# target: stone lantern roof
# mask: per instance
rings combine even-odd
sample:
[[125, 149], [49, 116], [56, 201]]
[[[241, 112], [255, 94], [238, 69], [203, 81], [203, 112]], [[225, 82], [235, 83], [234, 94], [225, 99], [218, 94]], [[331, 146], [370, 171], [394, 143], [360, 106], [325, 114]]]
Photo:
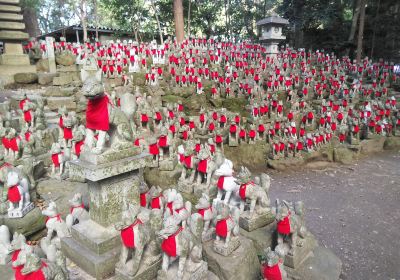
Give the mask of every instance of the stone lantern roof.
[[256, 23], [257, 26], [272, 25], [288, 25], [289, 23], [289, 21], [288, 20], [281, 17], [275, 13], [272, 13], [271, 16], [265, 18], [261, 20]]

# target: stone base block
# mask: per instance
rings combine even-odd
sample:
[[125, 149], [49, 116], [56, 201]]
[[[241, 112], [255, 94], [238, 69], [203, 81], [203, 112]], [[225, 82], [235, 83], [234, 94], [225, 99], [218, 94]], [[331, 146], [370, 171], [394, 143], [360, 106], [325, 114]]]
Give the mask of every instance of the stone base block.
[[178, 190], [185, 193], [192, 194], [193, 192], [194, 186], [193, 188], [193, 183], [189, 182], [185, 180], [179, 180], [178, 183]]
[[27, 236], [29, 236], [45, 228], [45, 217], [41, 214], [41, 210], [37, 207], [31, 211], [21, 218], [17, 219], [9, 218], [7, 214], [5, 215], [0, 215], [0, 224], [3, 224], [7, 226], [12, 234], [16, 231]]
[[88, 152], [82, 152], [80, 156], [80, 160], [83, 162], [87, 162], [96, 165], [104, 164], [126, 158], [136, 156], [140, 154], [140, 149], [136, 148], [128, 148], [130, 149], [116, 150], [110, 149], [99, 155]]
[[260, 264], [252, 241], [240, 235], [240, 246], [229, 256], [223, 256], [215, 252], [213, 248], [213, 242], [207, 242], [203, 244], [203, 249], [205, 261], [207, 261], [209, 270], [215, 274], [220, 280], [239, 280], [260, 279]]
[[18, 73], [36, 73], [36, 66], [34, 65], [0, 65], [0, 75], [3, 85], [6, 85], [14, 83], [14, 75]]
[[273, 214], [269, 211], [266, 213], [259, 215], [256, 213], [254, 213], [253, 217], [249, 217], [249, 211], [245, 211], [245, 212], [241, 214], [239, 221], [239, 226], [249, 232], [265, 226], [273, 222], [274, 222], [275, 218]]
[[253, 241], [253, 244], [256, 250], [257, 254], [258, 255], [262, 255], [264, 252], [265, 248], [269, 247], [273, 248], [275, 247], [276, 237], [276, 222], [274, 221], [266, 226], [262, 227], [250, 232], [242, 228], [240, 230], [240, 234], [245, 237]]
[[29, 67], [30, 63], [29, 57], [28, 55], [20, 54], [3, 54], [1, 55], [0, 56], [0, 64], [3, 65], [23, 66], [28, 65]]
[[[161, 260], [161, 255], [155, 256], [146, 256], [146, 251], [142, 258], [140, 266], [139, 264], [139, 269], [137, 273], [133, 276], [129, 275], [129, 273], [127, 269], [120, 269], [116, 268], [116, 277], [117, 279], [126, 280], [140, 280], [155, 279], [160, 268], [162, 259]], [[133, 261], [131, 259], [126, 266], [129, 266], [129, 262]]]
[[278, 245], [275, 249], [280, 248], [277, 250], [283, 250], [284, 253], [285, 251], [285, 256], [284, 265], [295, 269], [299, 267], [305, 260], [311, 256], [312, 256], [312, 252], [317, 245], [317, 242], [315, 238], [310, 234], [303, 238], [305, 239], [298, 238], [298, 242], [301, 242], [302, 244], [300, 247], [298, 243], [295, 247], [294, 246], [293, 252], [289, 252], [290, 249], [288, 244], [286, 243]]
[[29, 212], [34, 209], [34, 204], [30, 202], [31, 203], [26, 204], [22, 209], [23, 210], [18, 209], [14, 209], [10, 211], [8, 211], [8, 217], [12, 219], [18, 218], [22, 218], [23, 217]]
[[240, 245], [240, 240], [238, 236], [234, 236], [236, 237], [231, 237], [230, 241], [226, 244], [224, 239], [223, 241], [222, 239], [218, 241], [216, 239], [214, 242], [214, 248], [215, 252], [224, 256], [228, 256], [232, 254], [232, 252], [236, 250]]
[[61, 106], [65, 106], [68, 110], [75, 110], [77, 106], [74, 97], [48, 97], [47, 100], [47, 105], [50, 110], [58, 110]]
[[115, 265], [118, 261], [120, 252], [120, 248], [114, 248], [106, 253], [99, 255], [89, 249], [78, 242], [72, 238], [63, 238], [61, 241], [61, 249], [64, 254], [82, 269], [89, 274], [97, 279], [105, 279], [109, 277], [114, 274], [115, 269]]
[[159, 161], [159, 170], [164, 171], [172, 171], [174, 170], [177, 163], [177, 161], [176, 157], [172, 158], [168, 158]]
[[317, 246], [314, 250], [312, 256], [306, 260], [296, 269], [285, 266], [285, 269], [291, 279], [323, 280], [336, 280], [340, 279], [340, 277], [342, 266], [342, 262], [338, 257], [334, 255], [332, 251], [328, 249], [323, 247]]
[[72, 238], [86, 247], [97, 254], [101, 255], [115, 248], [120, 248], [121, 244], [120, 235], [118, 231], [111, 227], [107, 228], [103, 227], [95, 222], [91, 220], [85, 220], [87, 221], [82, 221], [72, 227]]
[[[208, 279], [208, 266], [206, 262], [202, 261], [201, 262], [197, 264], [193, 263], [187, 264], [189, 263], [186, 263], [185, 268], [183, 275], [182, 280], [204, 280]], [[167, 272], [160, 270], [158, 273], [157, 280], [164, 280], [177, 279], [178, 267], [178, 263], [179, 259], [170, 266]]]

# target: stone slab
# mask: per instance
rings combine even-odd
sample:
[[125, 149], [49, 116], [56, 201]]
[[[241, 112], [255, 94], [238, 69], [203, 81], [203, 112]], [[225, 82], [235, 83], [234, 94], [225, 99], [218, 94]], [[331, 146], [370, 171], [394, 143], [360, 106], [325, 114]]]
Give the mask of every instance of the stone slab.
[[105, 228], [95, 222], [91, 220], [86, 220], [88, 221], [83, 221], [77, 224], [72, 227], [72, 238], [82, 244], [89, 249], [99, 255], [100, 255], [112, 250], [114, 248], [120, 248], [121, 244], [119, 232], [114, 229], [113, 227]]
[[[15, 31], [1, 30], [0, 33], [0, 39], [3, 40], [8, 40], [17, 41], [28, 40], [29, 38], [29, 37], [28, 33], [23, 32], [19, 31]], [[1, 12], [1, 8], [0, 10]]]
[[256, 212], [253, 217], [249, 219], [249, 211], [246, 211], [240, 215], [239, 223], [240, 227], [244, 229], [249, 232], [254, 230], [265, 226], [273, 222], [274, 222], [275, 218], [271, 211], [261, 215], [257, 215]]
[[4, 82], [4, 86], [9, 84], [14, 83], [14, 75], [18, 73], [22, 73], [22, 72], [26, 73], [30, 72], [31, 73], [36, 73], [36, 67], [33, 65], [15, 66], [17, 65], [0, 65], [0, 76]]
[[[181, 279], [182, 280], [206, 280], [208, 276], [208, 267], [206, 262], [202, 261], [201, 263], [197, 264], [197, 266], [191, 271], [185, 270]], [[175, 261], [169, 268], [166, 274], [164, 271], [160, 270], [158, 274], [157, 280], [166, 280], [175, 279], [177, 278], [178, 268], [178, 261]], [[193, 263], [188, 265], [187, 262], [185, 267], [188, 269], [191, 265], [195, 265]]]
[[102, 180], [116, 175], [143, 168], [147, 165], [147, 162], [152, 159], [149, 154], [142, 153], [138, 155], [115, 161], [110, 162], [105, 164], [96, 165], [82, 160], [75, 160], [70, 162], [70, 173], [75, 173], [82, 175], [78, 177], [83, 177], [89, 180], [94, 182]]
[[14, 12], [18, 13], [21, 12], [21, 7], [13, 5], [0, 4], [0, 11], [9, 12]]
[[16, 209], [9, 211], [8, 212], [8, 217], [11, 219], [19, 219], [23, 217], [27, 214], [34, 209], [34, 204], [32, 203], [27, 203], [24, 208], [21, 209], [23, 210]]
[[240, 242], [241, 244], [238, 249], [233, 252], [230, 256], [226, 257], [216, 253], [213, 249], [213, 243], [212, 241], [204, 243], [203, 246], [204, 259], [207, 261], [209, 270], [215, 274], [220, 280], [256, 280], [260, 279], [260, 264], [252, 241], [240, 235]]
[[16, 231], [23, 234], [27, 236], [31, 235], [45, 228], [45, 218], [42, 214], [40, 208], [36, 207], [22, 218], [14, 219], [10, 219], [7, 214], [3, 215], [0, 215], [0, 224], [3, 224], [7, 226], [12, 234]]
[[8, 21], [0, 21], [0, 29], [13, 30], [23, 30], [25, 29], [25, 25], [24, 23]]
[[229, 241], [226, 245], [225, 240], [222, 239], [218, 241], [216, 239], [214, 242], [214, 251], [224, 256], [228, 256], [232, 254], [240, 245], [240, 241], [239, 237], [235, 236], [237, 237], [231, 237], [230, 241]]
[[[72, 87], [60, 87], [52, 86], [47, 88], [43, 95], [47, 97], [67, 97], [72, 96], [75, 94], [76, 90], [76, 88], [71, 86]], [[46, 75], [53, 75], [54, 77], [54, 74], [47, 73], [49, 74]]]
[[57, 74], [55, 73], [38, 73], [38, 83], [41, 85], [48, 85], [52, 83], [53, 79]]
[[19, 14], [7, 13], [0, 13], [0, 20], [6, 20], [21, 21], [23, 20], [23, 16]]
[[323, 247], [318, 246], [313, 250], [313, 255], [304, 262], [300, 267], [295, 270], [289, 267], [285, 267], [285, 269], [288, 274], [288, 276], [294, 279], [321, 280], [336, 280], [340, 279], [342, 268], [342, 263], [340, 259], [330, 250]]
[[[277, 246], [281, 246], [283, 245], [284, 251], [286, 255], [285, 256], [284, 265], [295, 269], [299, 267], [305, 261], [311, 256], [312, 256], [312, 252], [314, 249], [318, 244], [316, 240], [313, 235], [309, 234], [308, 234], [304, 240], [303, 239], [304, 243], [303, 246], [295, 246], [293, 254], [288, 254], [288, 245], [289, 244], [285, 243]], [[298, 240], [302, 240], [299, 237]]]
[[126, 149], [119, 150], [115, 150], [109, 149], [99, 155], [88, 152], [82, 152], [80, 156], [80, 161], [90, 163], [96, 165], [104, 164], [123, 159], [139, 155], [141, 153], [140, 149], [133, 146]]
[[54, 77], [53, 80], [53, 85], [56, 86], [65, 86], [71, 84], [73, 80], [73, 77], [70, 75], [65, 75], [61, 76], [61, 75], [58, 77]]
[[[143, 280], [154, 279], [157, 277], [157, 273], [160, 269], [162, 260], [160, 254], [154, 262], [148, 261], [152, 264], [151, 265], [146, 267], [143, 265], [143, 261], [146, 257], [146, 252], [145, 252], [142, 258], [141, 263], [139, 267], [139, 269], [135, 275], [133, 276], [128, 275], [127, 271], [125, 270], [120, 270], [116, 268], [116, 274], [115, 278], [119, 280]], [[150, 260], [147, 257], [146, 261]]]
[[47, 100], [47, 105], [50, 110], [57, 110], [61, 107], [64, 106], [68, 109], [66, 110], [75, 110], [77, 106], [74, 97], [70, 97], [66, 96], [68, 97], [48, 97]]
[[61, 249], [64, 254], [82, 269], [89, 274], [97, 279], [106, 279], [114, 274], [115, 270], [115, 265], [118, 260], [120, 252], [120, 248], [114, 248], [113, 250], [101, 255], [96, 254], [89, 249], [83, 246], [78, 242], [76, 242], [73, 238], [69, 237], [70, 238], [63, 238], [61, 241]]
[[17, 65], [15, 66], [24, 65], [30, 65], [29, 55], [19, 54], [3, 54], [1, 55], [0, 56], [0, 64], [3, 65]]
[[276, 239], [276, 232], [275, 234], [276, 226], [276, 222], [274, 222], [264, 227], [256, 229], [256, 230], [249, 232], [244, 229], [240, 228], [240, 234], [245, 237], [253, 241], [253, 244], [256, 250], [257, 254], [258, 255], [262, 255], [264, 252], [265, 248], [269, 247], [273, 248], [275, 247]]

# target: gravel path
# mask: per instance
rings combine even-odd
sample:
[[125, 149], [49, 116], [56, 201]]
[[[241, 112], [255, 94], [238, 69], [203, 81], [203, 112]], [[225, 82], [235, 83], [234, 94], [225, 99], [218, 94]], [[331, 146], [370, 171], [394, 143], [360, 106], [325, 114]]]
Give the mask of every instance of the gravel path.
[[321, 245], [330, 248], [343, 262], [343, 271], [341, 279], [345, 280], [368, 279], [400, 279], [400, 173], [400, 152], [386, 152], [378, 155], [373, 155], [352, 165], [346, 166], [329, 167], [322, 170], [300, 170], [282, 173], [271, 174], [272, 180], [270, 193], [272, 202], [277, 198], [289, 200], [303, 200], [308, 211], [306, 214], [307, 226], [317, 237]]

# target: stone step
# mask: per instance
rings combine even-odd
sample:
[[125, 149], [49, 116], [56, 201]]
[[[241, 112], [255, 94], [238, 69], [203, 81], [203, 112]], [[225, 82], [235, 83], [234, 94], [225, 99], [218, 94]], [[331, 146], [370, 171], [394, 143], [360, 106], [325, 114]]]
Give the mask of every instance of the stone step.
[[20, 2], [20, 0], [0, 0], [0, 4], [19, 4]]
[[47, 104], [50, 110], [57, 110], [61, 107], [65, 105], [68, 110], [74, 110], [76, 109], [76, 105], [75, 98], [73, 97], [48, 97], [47, 100]]
[[0, 33], [0, 40], [25, 40], [29, 39], [29, 34], [21, 31], [15, 31], [1, 30]]
[[16, 22], [4, 21], [0, 21], [0, 29], [13, 30], [23, 30], [25, 29], [25, 25], [24, 23]]
[[9, 12], [14, 12], [18, 13], [21, 12], [21, 7], [17, 6], [9, 5], [0, 4], [0, 11]]
[[7, 20], [18, 21], [22, 21], [23, 19], [23, 15], [19, 14], [9, 13], [0, 13], [0, 20]]

